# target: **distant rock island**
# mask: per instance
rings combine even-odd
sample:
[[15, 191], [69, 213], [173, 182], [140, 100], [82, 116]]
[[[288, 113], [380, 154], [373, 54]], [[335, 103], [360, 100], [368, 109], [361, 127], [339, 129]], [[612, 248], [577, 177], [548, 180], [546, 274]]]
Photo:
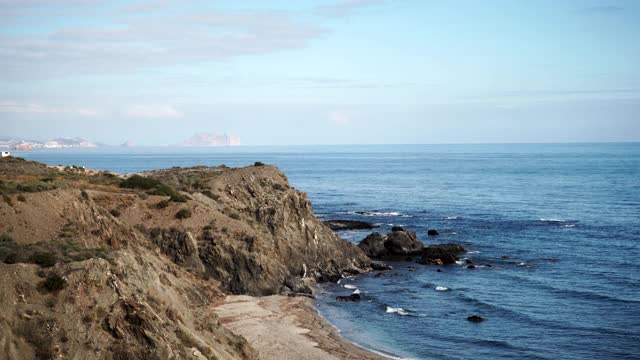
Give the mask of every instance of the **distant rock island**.
[[78, 137], [70, 137], [58, 138], [46, 141], [27, 140], [18, 138], [4, 137], [0, 139], [0, 148], [9, 148], [15, 150], [28, 150], [40, 148], [93, 148], [103, 146], [102, 144], [91, 142]]
[[236, 136], [224, 134], [219, 135], [211, 133], [198, 133], [182, 142], [176, 145], [178, 146], [187, 147], [205, 147], [228, 146], [236, 146], [240, 145], [240, 138]]

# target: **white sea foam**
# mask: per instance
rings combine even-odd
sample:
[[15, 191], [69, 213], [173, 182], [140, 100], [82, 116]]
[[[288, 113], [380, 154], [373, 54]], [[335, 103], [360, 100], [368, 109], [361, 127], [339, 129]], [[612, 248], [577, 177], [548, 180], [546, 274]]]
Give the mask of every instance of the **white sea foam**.
[[477, 250], [473, 250], [471, 251], [467, 251], [468, 254], [478, 254], [481, 252]]
[[413, 217], [410, 215], [406, 215], [399, 212], [388, 212], [366, 211], [350, 211], [349, 214], [352, 214], [365, 216], [369, 216], [374, 217], [372, 216], [385, 217]]
[[354, 294], [359, 294], [362, 292], [358, 289], [356, 289], [351, 293]]
[[442, 286], [436, 286], [435, 289], [437, 291], [448, 291], [449, 289], [449, 288]]
[[518, 263], [518, 266], [526, 266], [526, 263], [525, 262], [522, 262]]
[[395, 308], [387, 306], [386, 311], [386, 313], [396, 313], [399, 315], [405, 316], [409, 314], [408, 312], [401, 308]]
[[457, 260], [455, 263], [459, 265], [462, 265], [466, 264], [466, 263], [465, 259], [460, 259], [462, 260]]
[[457, 220], [461, 218], [458, 216], [448, 216], [443, 219], [450, 220]]
[[560, 227], [567, 228], [573, 228], [577, 226], [574, 224], [565, 224], [567, 225], [563, 225]]
[[550, 218], [548, 219], [544, 218], [540, 218], [540, 221], [547, 222], [567, 222], [567, 220], [561, 219]]
[[343, 288], [354, 290], [352, 289], [356, 289], [358, 288], [354, 285], [348, 284], [346, 284], [342, 286], [345, 287]]
[[335, 283], [340, 284], [342, 280], [342, 279], [340, 279]]

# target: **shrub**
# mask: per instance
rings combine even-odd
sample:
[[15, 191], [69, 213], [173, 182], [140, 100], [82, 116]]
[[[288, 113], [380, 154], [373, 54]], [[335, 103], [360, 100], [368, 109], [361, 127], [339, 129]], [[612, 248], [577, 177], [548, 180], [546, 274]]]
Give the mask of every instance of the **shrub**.
[[208, 197], [216, 201], [219, 201], [220, 197], [216, 194], [209, 190], [205, 190], [201, 193]]
[[119, 217], [121, 214], [121, 212], [117, 209], [112, 209], [110, 212], [111, 215], [115, 217]]
[[21, 194], [17, 196], [17, 200], [22, 202], [26, 202], [27, 200], [25, 196]]
[[46, 279], [40, 284], [41, 288], [49, 292], [56, 292], [62, 290], [66, 285], [66, 280], [58, 274], [53, 273], [48, 275]]
[[280, 191], [286, 190], [284, 189], [286, 188], [282, 185], [278, 183], [274, 183], [273, 185], [273, 189]]
[[2, 196], [4, 201], [10, 206], [13, 206], [13, 203], [11, 197], [7, 196], [9, 195], [3, 194]]
[[55, 256], [51, 253], [45, 253], [39, 252], [33, 254], [30, 259], [33, 263], [37, 264], [43, 267], [51, 267], [55, 265], [57, 261]]
[[169, 201], [174, 202], [184, 203], [191, 199], [190, 197], [182, 194], [173, 194], [175, 195], [171, 195]]
[[138, 175], [134, 175], [122, 181], [119, 186], [123, 188], [137, 189], [143, 189], [147, 190], [151, 189], [156, 188], [163, 184], [158, 180]]
[[38, 192], [52, 190], [56, 188], [56, 186], [52, 184], [40, 181], [32, 181], [34, 182], [21, 183], [16, 185], [16, 190], [20, 192]]
[[86, 200], [89, 200], [89, 196], [87, 192], [83, 190], [82, 192], [81, 190], [81, 197]]
[[182, 209], [176, 213], [175, 217], [178, 219], [183, 219], [190, 218], [192, 215], [191, 211], [188, 209]]
[[254, 163], [254, 166], [265, 166], [265, 164], [259, 161], [258, 161]]
[[240, 218], [239, 214], [235, 213], [233, 213], [229, 215], [229, 217], [235, 220], [240, 220]]
[[169, 206], [169, 201], [167, 200], [162, 200], [156, 204], [156, 207], [159, 209], [163, 209]]
[[4, 233], [0, 235], [0, 243], [7, 242], [14, 242], [14, 241], [13, 237], [9, 234], [8, 233]]

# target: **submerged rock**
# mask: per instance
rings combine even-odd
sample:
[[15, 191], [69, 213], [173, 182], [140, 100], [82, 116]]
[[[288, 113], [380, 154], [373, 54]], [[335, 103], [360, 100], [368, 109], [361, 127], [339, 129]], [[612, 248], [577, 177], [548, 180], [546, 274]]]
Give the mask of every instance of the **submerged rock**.
[[336, 301], [341, 302], [358, 302], [362, 299], [361, 298], [360, 294], [355, 293], [348, 296], [338, 296], [336, 297]]
[[326, 225], [332, 230], [336, 231], [349, 230], [355, 230], [372, 229], [378, 227], [370, 223], [362, 221], [348, 220], [329, 220], [322, 222]]
[[485, 320], [480, 316], [476, 315], [472, 315], [472, 316], [467, 317], [467, 321], [474, 322], [481, 322]]
[[429, 237], [430, 236], [438, 236], [439, 234], [439, 232], [437, 230], [433, 229], [429, 229], [427, 233]]
[[435, 244], [424, 248], [422, 251], [422, 255], [420, 260], [417, 261], [422, 264], [445, 265], [455, 264], [454, 263], [459, 260], [457, 254], [466, 252], [462, 246], [455, 244]]

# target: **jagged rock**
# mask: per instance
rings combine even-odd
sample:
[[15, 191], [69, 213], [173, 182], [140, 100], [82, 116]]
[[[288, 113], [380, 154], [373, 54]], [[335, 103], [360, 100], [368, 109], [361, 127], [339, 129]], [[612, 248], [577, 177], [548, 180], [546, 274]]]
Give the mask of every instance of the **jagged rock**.
[[361, 241], [358, 246], [368, 257], [373, 258], [378, 258], [382, 257], [388, 253], [388, 250], [385, 248], [384, 243], [387, 237], [377, 232], [374, 232]]
[[418, 262], [422, 264], [445, 265], [452, 264], [459, 260], [457, 254], [465, 252], [464, 248], [462, 246], [455, 244], [435, 244], [424, 248], [422, 251], [422, 255]]
[[416, 233], [411, 231], [396, 231], [388, 234], [384, 245], [390, 254], [394, 255], [411, 256], [419, 254], [423, 250], [423, 245], [416, 237]]
[[346, 220], [329, 220], [322, 222], [326, 225], [333, 231], [352, 230], [361, 230], [372, 229], [376, 227], [372, 224], [367, 222], [362, 221]]
[[352, 294], [348, 296], [338, 296], [336, 297], [336, 301], [341, 302], [358, 302], [362, 299], [361, 298], [360, 294]]
[[407, 231], [393, 231], [385, 235], [375, 232], [369, 235], [357, 245], [363, 250], [366, 255], [372, 258], [389, 258], [399, 260], [410, 260], [410, 257], [419, 254], [423, 247], [423, 244], [417, 240], [415, 232]]
[[371, 268], [374, 270], [380, 271], [391, 270], [393, 269], [393, 267], [387, 264], [380, 262], [373, 261], [371, 264]]
[[284, 285], [287, 288], [294, 294], [304, 294], [311, 295], [312, 291], [310, 287], [306, 284], [305, 284], [303, 280], [298, 277], [290, 277], [285, 280]]
[[437, 230], [433, 229], [429, 229], [427, 233], [429, 237], [430, 236], [438, 236], [439, 234], [439, 232]]
[[401, 231], [405, 231], [402, 227], [398, 226], [393, 226], [391, 230], [392, 232]]

